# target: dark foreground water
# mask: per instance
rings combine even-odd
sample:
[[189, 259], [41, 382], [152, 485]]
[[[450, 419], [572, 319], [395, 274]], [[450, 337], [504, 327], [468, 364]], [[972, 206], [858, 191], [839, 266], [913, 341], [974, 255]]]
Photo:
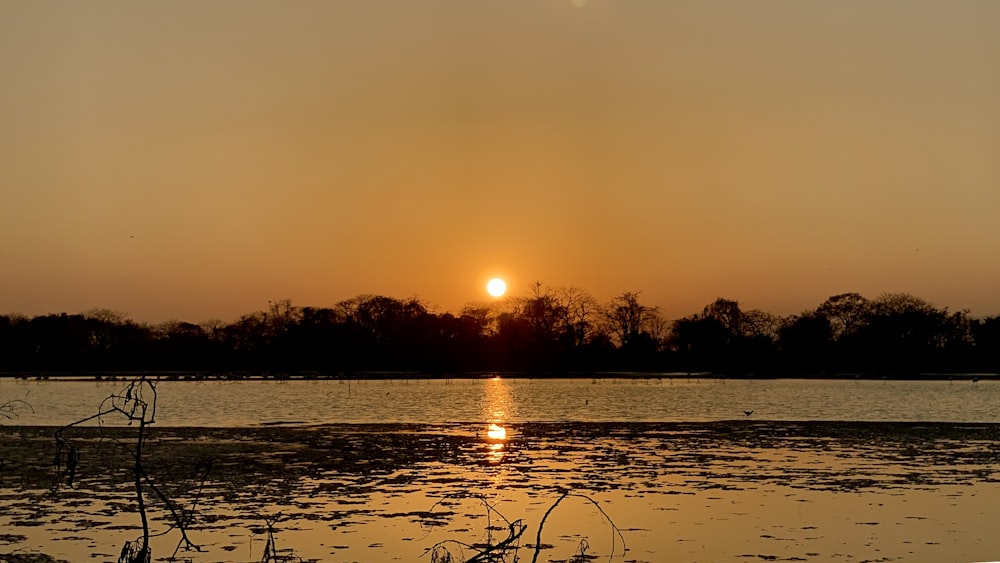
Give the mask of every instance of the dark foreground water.
[[[733, 421], [704, 423], [528, 423], [508, 425], [504, 440], [489, 439], [477, 425], [342, 425], [240, 429], [164, 428], [152, 430], [145, 457], [150, 473], [182, 507], [195, 509], [190, 536], [204, 551], [178, 553], [179, 559], [194, 561], [259, 561], [265, 545], [264, 518], [279, 518], [274, 539], [307, 561], [427, 561], [426, 551], [438, 544], [470, 557], [475, 545], [506, 534], [506, 520], [522, 519], [529, 527], [520, 544], [519, 561], [529, 561], [544, 512], [567, 490], [583, 496], [566, 498], [543, 525], [541, 561], [570, 561], [585, 539], [588, 553], [609, 561], [985, 561], [999, 559], [1000, 483], [994, 475], [1000, 461], [1000, 425], [985, 424], [846, 423]], [[134, 429], [77, 428], [70, 436], [80, 447], [82, 463], [72, 487], [50, 468], [54, 447], [50, 427], [0, 428], [0, 455], [6, 462], [0, 492], [0, 552], [43, 552], [70, 561], [114, 561], [123, 542], [136, 537], [139, 529], [128, 458], [114, 440], [128, 441]], [[153, 531], [166, 533], [155, 540], [154, 553], [160, 561], [174, 552], [180, 534], [170, 530], [163, 506], [151, 500]], [[200, 478], [209, 461], [212, 465], [205, 482]]]

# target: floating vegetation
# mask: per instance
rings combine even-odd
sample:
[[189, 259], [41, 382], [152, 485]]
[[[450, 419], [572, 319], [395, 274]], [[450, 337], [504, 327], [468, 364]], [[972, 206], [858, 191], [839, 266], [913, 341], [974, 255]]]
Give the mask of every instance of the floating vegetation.
[[[172, 428], [147, 425], [140, 462], [166, 496], [205, 545], [205, 553], [187, 552], [182, 560], [202, 562], [224, 560], [261, 561], [265, 546], [271, 561], [419, 560], [441, 563], [527, 563], [532, 560], [571, 563], [609, 560], [609, 536], [614, 536], [613, 561], [758, 560], [780, 553], [780, 560], [895, 557], [932, 560], [987, 559], [983, 552], [1000, 545], [983, 527], [998, 485], [990, 470], [1000, 465], [1000, 425], [744, 421], [701, 423], [510, 423], [508, 455], [501, 464], [484, 466], [477, 462], [489, 454], [482, 424], [342, 424], [310, 427]], [[139, 544], [126, 557], [134, 560], [141, 549], [134, 472], [137, 423], [122, 425], [76, 426], [66, 429], [59, 472], [37, 471], [51, 466], [58, 448], [46, 427], [0, 427], [0, 456], [8, 460], [0, 487], [0, 528], [12, 534], [0, 552], [51, 547], [50, 555], [75, 561], [112, 544], [115, 550], [94, 556], [115, 562], [126, 538]], [[154, 559], [167, 559], [176, 533], [170, 511], [143, 480]], [[67, 487], [65, 472], [70, 443], [80, 451], [72, 485]], [[872, 541], [844, 546], [844, 523]], [[617, 532], [596, 507], [605, 508], [623, 527]], [[281, 512], [269, 529], [259, 515]], [[904, 543], [890, 533], [905, 529]], [[54, 478], [57, 496], [46, 493]], [[957, 524], [940, 527], [943, 517]]]

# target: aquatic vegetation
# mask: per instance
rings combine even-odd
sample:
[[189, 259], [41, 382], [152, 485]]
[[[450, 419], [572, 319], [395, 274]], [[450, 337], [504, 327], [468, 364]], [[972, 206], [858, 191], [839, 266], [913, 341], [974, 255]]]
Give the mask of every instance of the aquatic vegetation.
[[[608, 562], [610, 528], [589, 501], [569, 496], [552, 510], [537, 541], [539, 522], [563, 490], [593, 496], [621, 528], [630, 549], [624, 553], [616, 534], [614, 562], [856, 559], [987, 560], [998, 544], [989, 527], [999, 486], [993, 471], [999, 464], [1000, 425], [951, 423], [798, 422], [737, 419], [710, 423], [508, 423], [509, 444], [503, 464], [480, 464], [490, 453], [482, 424], [275, 426], [249, 428], [161, 427], [169, 404], [160, 386], [161, 413], [147, 435], [141, 459], [162, 490], [188, 508], [199, 493], [197, 517], [190, 531], [204, 551], [177, 554], [181, 561], [261, 561], [268, 535], [260, 515], [282, 514], [273, 525], [274, 555], [290, 555], [289, 546], [304, 561], [409, 561], [462, 563], [507, 540], [518, 517], [527, 528], [504, 552], [507, 562], [529, 563], [536, 548], [541, 548], [537, 563]], [[52, 427], [0, 427], [0, 454], [10, 460], [0, 490], [0, 528], [26, 536], [0, 543], [0, 552], [42, 550], [59, 559], [115, 561], [124, 542], [139, 536], [130, 456], [108, 439], [134, 444], [136, 428], [83, 426], [70, 431], [82, 454], [72, 488], [63, 485], [55, 498], [45, 492], [52, 476], [37, 470], [53, 462]], [[155, 532], [168, 526], [159, 502], [146, 489], [154, 560], [169, 557], [177, 531], [156, 539]], [[190, 469], [206, 457], [213, 460], [210, 480], [200, 494]], [[508, 518], [484, 507], [482, 497]], [[493, 549], [494, 563], [500, 563], [501, 549]]]

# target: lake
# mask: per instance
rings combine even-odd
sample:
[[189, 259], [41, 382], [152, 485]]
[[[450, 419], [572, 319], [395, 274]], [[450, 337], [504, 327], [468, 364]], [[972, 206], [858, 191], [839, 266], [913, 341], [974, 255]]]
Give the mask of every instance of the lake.
[[[537, 543], [541, 561], [583, 561], [580, 554], [614, 562], [709, 561], [999, 561], [1000, 449], [1000, 384], [991, 381], [741, 380], [666, 378], [553, 380], [488, 378], [472, 380], [352, 381], [163, 381], [158, 386], [158, 412], [143, 454], [151, 475], [183, 508], [196, 507], [190, 534], [202, 552], [178, 551], [178, 561], [261, 561], [270, 517], [277, 546], [307, 561], [431, 561], [431, 548], [447, 549], [458, 562], [471, 557], [484, 542], [498, 543], [521, 518], [527, 529], [504, 560], [531, 561]], [[137, 538], [139, 527], [127, 456], [114, 440], [127, 444], [135, 430], [116, 423], [72, 429], [69, 434], [81, 450], [80, 471], [70, 487], [52, 470], [53, 427], [94, 414], [102, 400], [125, 386], [123, 382], [1, 380], [0, 399], [27, 399], [35, 410], [0, 425], [0, 553], [44, 553], [69, 561], [115, 561], [124, 541]], [[163, 506], [149, 499], [154, 534], [154, 560], [173, 554], [179, 534], [170, 531]], [[195, 471], [211, 462], [206, 480]]]
[[[752, 419], [775, 420], [1000, 422], [1000, 381], [936, 381], [766, 379], [756, 380], [661, 378], [597, 378], [555, 379], [533, 378], [337, 380], [159, 381], [157, 425], [166, 426], [251, 426], [273, 424], [498, 422], [682, 422], [738, 419], [753, 410]], [[122, 381], [48, 381], [0, 379], [0, 399], [25, 399], [33, 405], [35, 413], [22, 415], [17, 423], [35, 425], [62, 425], [95, 413], [101, 401], [124, 386]]]

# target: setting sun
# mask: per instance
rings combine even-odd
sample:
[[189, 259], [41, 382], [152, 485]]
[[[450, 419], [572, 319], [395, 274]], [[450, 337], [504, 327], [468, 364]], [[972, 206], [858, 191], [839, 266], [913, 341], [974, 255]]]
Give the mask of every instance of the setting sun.
[[506, 284], [503, 279], [498, 278], [494, 278], [489, 281], [487, 285], [487, 291], [491, 296], [495, 297], [499, 297], [503, 295], [506, 291]]

